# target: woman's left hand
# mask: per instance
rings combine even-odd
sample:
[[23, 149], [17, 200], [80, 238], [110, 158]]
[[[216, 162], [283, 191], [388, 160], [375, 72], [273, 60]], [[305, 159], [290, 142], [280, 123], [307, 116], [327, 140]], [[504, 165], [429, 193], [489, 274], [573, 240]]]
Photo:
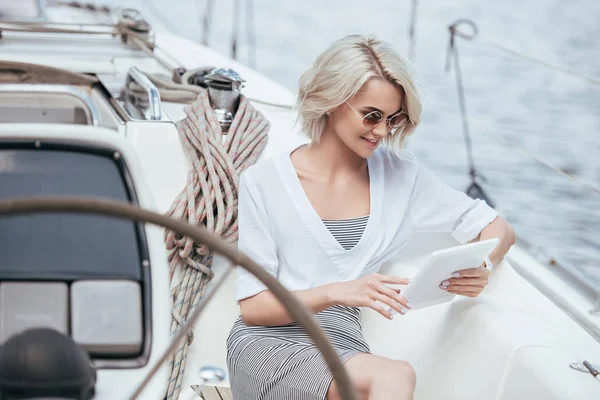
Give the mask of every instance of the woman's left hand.
[[477, 297], [483, 290], [488, 283], [488, 277], [490, 273], [488, 269], [482, 266], [474, 269], [466, 269], [453, 273], [453, 277], [444, 281], [440, 284], [440, 288], [451, 293], [471, 297]]

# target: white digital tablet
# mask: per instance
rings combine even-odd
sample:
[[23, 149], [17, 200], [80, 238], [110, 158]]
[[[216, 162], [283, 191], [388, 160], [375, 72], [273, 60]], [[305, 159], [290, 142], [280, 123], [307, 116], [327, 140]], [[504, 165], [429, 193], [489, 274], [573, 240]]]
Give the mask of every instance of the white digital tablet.
[[[410, 280], [408, 285], [401, 291], [401, 295], [410, 302], [412, 310], [446, 302], [452, 300], [456, 295], [443, 290], [439, 286], [443, 281], [449, 279], [454, 272], [466, 269], [477, 268], [483, 264], [485, 260], [499, 243], [499, 238], [494, 238], [457, 246], [436, 251], [430, 254], [423, 265]], [[395, 315], [399, 313], [390, 307], [388, 311]]]

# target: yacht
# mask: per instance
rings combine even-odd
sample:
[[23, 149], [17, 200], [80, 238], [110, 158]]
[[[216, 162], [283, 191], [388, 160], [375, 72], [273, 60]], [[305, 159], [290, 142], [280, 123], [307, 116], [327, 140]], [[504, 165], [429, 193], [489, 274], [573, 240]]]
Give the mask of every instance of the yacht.
[[[210, 169], [198, 150], [200, 137], [217, 125], [223, 148], [230, 149], [233, 135], [264, 135], [246, 156], [249, 164], [289, 150], [305, 142], [295, 126], [294, 93], [244, 64], [147, 21], [142, 11], [129, 8], [116, 10], [74, 2], [21, 0], [0, 2], [0, 200], [27, 199], [50, 196], [78, 196], [121, 203], [175, 219], [184, 217], [175, 206], [206, 195], [197, 182], [235, 181], [243, 165]], [[178, 261], [185, 237], [156, 225], [104, 215], [56, 212], [0, 215], [0, 399], [62, 398], [71, 376], [78, 376], [80, 396], [63, 398], [128, 399], [230, 399], [225, 340], [240, 311], [234, 296], [234, 263], [222, 252], [200, 254], [207, 263]], [[410, 362], [418, 375], [415, 399], [566, 400], [600, 399], [600, 299], [598, 292], [561, 266], [538, 261], [520, 239], [494, 271], [488, 287], [477, 299], [458, 297], [449, 302], [414, 311], [390, 321], [367, 309], [361, 314], [364, 333], [373, 353]], [[402, 259], [382, 266], [382, 273], [411, 277], [431, 252], [458, 244], [450, 235], [421, 234], [412, 238]], [[238, 133], [242, 104], [245, 112], [259, 112], [269, 125]], [[211, 194], [202, 207], [220, 219], [231, 197]], [[29, 365], [20, 365], [10, 348], [36, 348], [38, 353], [28, 353]], [[215, 116], [207, 119], [200, 108], [192, 106], [204, 94]], [[70, 371], [65, 354], [71, 355], [74, 371]], [[64, 354], [55, 349], [76, 345]], [[234, 245], [234, 236], [221, 241]]]

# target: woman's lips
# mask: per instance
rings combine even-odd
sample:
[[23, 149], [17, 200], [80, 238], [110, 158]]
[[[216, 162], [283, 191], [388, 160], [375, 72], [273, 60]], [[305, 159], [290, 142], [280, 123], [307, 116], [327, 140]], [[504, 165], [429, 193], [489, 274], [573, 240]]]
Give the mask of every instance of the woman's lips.
[[373, 148], [377, 147], [379, 140], [371, 139], [366, 139], [368, 138], [361, 137], [366, 143], [369, 146]]

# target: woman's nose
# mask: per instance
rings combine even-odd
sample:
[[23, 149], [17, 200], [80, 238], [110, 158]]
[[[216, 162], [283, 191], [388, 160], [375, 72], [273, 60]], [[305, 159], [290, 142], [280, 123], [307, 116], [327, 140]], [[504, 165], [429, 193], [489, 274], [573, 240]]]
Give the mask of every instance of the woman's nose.
[[378, 125], [373, 128], [372, 132], [377, 136], [382, 138], [386, 136], [390, 133], [390, 131], [387, 124], [385, 120], [382, 120]]

